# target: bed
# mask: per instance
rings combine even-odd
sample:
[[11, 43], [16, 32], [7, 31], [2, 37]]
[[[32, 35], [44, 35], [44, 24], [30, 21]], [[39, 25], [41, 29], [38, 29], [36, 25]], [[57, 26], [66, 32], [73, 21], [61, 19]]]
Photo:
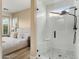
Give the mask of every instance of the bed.
[[2, 45], [3, 49], [3, 55], [7, 55], [13, 53], [13, 52], [18, 50], [21, 49], [28, 47], [29, 43], [28, 45], [29, 41], [28, 43], [28, 37], [25, 39], [18, 38], [6, 37], [2, 37], [2, 41], [3, 41]]
[[[17, 31], [18, 35], [14, 35], [17, 33], [15, 32], [12, 33], [11, 31], [11, 36], [9, 37], [2, 37], [2, 45], [3, 51], [3, 55], [8, 55], [13, 53], [21, 49], [23, 49], [30, 46], [30, 30], [28, 29], [23, 28], [19, 28]], [[17, 37], [16, 38], [16, 36], [17, 36]]]

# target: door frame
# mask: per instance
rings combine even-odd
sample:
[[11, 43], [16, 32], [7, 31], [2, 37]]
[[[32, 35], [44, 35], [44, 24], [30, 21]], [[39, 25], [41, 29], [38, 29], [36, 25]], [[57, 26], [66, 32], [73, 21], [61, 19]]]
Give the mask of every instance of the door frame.
[[31, 0], [31, 52], [30, 59], [35, 59], [37, 54], [37, 44], [36, 41], [37, 43], [36, 36], [36, 0]]

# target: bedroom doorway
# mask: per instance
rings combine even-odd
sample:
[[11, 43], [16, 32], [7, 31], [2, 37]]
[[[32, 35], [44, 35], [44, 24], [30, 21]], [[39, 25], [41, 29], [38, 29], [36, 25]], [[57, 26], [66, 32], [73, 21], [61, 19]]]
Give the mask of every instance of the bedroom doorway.
[[30, 59], [30, 46], [31, 32], [31, 0], [2, 0], [2, 35], [1, 33], [2, 37], [2, 59]]

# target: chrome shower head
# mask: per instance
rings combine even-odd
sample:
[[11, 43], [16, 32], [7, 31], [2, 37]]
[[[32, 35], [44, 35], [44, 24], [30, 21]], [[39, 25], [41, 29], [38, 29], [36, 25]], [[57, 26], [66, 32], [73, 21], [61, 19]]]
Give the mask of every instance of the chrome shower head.
[[64, 10], [62, 11], [61, 11], [60, 15], [63, 15], [68, 13], [68, 12]]
[[50, 12], [52, 13], [62, 15], [68, 14], [68, 12], [64, 10], [59, 13], [57, 12]]

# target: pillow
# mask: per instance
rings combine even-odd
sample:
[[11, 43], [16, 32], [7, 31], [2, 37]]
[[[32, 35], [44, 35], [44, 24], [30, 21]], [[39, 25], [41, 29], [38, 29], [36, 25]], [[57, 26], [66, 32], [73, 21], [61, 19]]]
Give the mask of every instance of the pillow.
[[14, 38], [17, 38], [18, 32], [15, 32], [14, 34]]
[[18, 38], [26, 39], [29, 35], [29, 33], [18, 33]]
[[10, 37], [14, 37], [14, 32], [11, 32]]
[[11, 32], [11, 37], [16, 38], [17, 38], [18, 32]]
[[18, 38], [22, 38], [21, 39], [23, 38], [26, 39], [30, 34], [29, 30], [28, 29], [20, 28], [16, 31], [18, 31]]

